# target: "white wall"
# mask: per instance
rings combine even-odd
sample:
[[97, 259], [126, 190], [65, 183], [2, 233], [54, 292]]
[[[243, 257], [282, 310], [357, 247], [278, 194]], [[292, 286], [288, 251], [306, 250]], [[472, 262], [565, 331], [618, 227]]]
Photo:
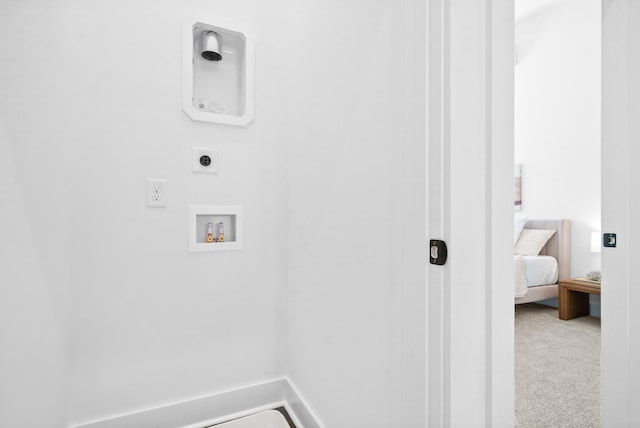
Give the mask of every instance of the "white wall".
[[[20, 417], [30, 418], [34, 426], [63, 426], [67, 417], [67, 361], [72, 365], [68, 422], [78, 423], [186, 399], [278, 375], [284, 371], [278, 352], [283, 349], [286, 300], [283, 263], [284, 221], [279, 214], [284, 204], [283, 132], [287, 123], [286, 76], [288, 31], [281, 18], [287, 2], [227, 2], [213, 6], [207, 1], [167, 2], [147, 1], [91, 2], [68, 0], [47, 3], [3, 2], [0, 9], [3, 59], [0, 135], [2, 167], [2, 271], [2, 397], [1, 426], [28, 426], [15, 421]], [[257, 121], [244, 128], [193, 122], [181, 110], [181, 17], [197, 10], [243, 19], [265, 42], [258, 51]], [[243, 205], [245, 212], [245, 250], [241, 252], [188, 254], [188, 208], [190, 204]], [[218, 176], [192, 174], [189, 167], [192, 145], [220, 149], [221, 171]], [[163, 210], [144, 207], [146, 177], [169, 179], [169, 206]]]
[[[191, 398], [281, 374], [278, 354], [283, 338], [280, 306], [286, 304], [281, 266], [284, 240], [280, 215], [283, 205], [285, 171], [280, 167], [287, 121], [286, 77], [283, 71], [287, 63], [287, 28], [280, 19], [287, 2], [224, 2], [213, 5], [206, 1], [166, 2], [146, 1], [95, 2], [67, 1], [68, 12], [73, 15], [70, 66], [77, 79], [73, 84], [74, 127], [72, 132], [73, 154], [73, 368], [72, 421], [84, 421]], [[256, 121], [246, 128], [191, 121], [181, 110], [181, 17], [199, 11], [242, 20], [258, 36]], [[188, 254], [188, 205], [241, 205], [244, 209], [244, 252]], [[220, 175], [197, 175], [190, 171], [192, 146], [216, 148], [220, 151]], [[143, 203], [146, 177], [168, 179], [169, 206], [164, 209], [149, 209]]]
[[289, 214], [290, 376], [328, 427], [361, 427], [424, 426], [424, 387], [425, 217], [424, 213], [425, 107], [425, 49], [424, 6], [417, 2], [396, 2], [388, 0], [341, 2], [308, 0], [291, 2], [292, 52], [290, 144]]
[[[567, 218], [572, 220], [571, 276], [582, 276], [589, 271], [601, 268], [599, 254], [590, 253], [590, 232], [600, 230], [600, 95], [601, 57], [600, 50], [601, 6], [599, 0], [561, 0], [544, 8], [531, 11], [518, 19], [516, 25], [517, 64], [515, 70], [515, 162], [523, 165], [523, 214], [531, 218]], [[531, 0], [517, 0], [516, 10], [524, 10]]]
[[[424, 198], [424, 6], [417, 1], [399, 6], [390, 0], [344, 2], [209, 2], [204, 0], [87, 2], [79, 0], [30, 3], [15, 0], [0, 5], [0, 50], [5, 53], [0, 102], [2, 317], [1, 426], [67, 426], [183, 400], [287, 373], [329, 427], [394, 427], [400, 417], [407, 426], [422, 426], [424, 419], [424, 265], [425, 261]], [[194, 122], [181, 111], [181, 16], [196, 11], [241, 18], [257, 35], [257, 120], [245, 128]], [[188, 254], [188, 206], [192, 204], [243, 205], [245, 242], [243, 252]], [[220, 149], [220, 175], [194, 175], [189, 169], [193, 145]], [[145, 178], [168, 178], [169, 207], [155, 210], [144, 206]], [[27, 414], [33, 424], [19, 420]]]
[[[69, 348], [68, 307], [68, 292], [70, 260], [69, 174], [71, 142], [68, 138], [69, 116], [62, 102], [68, 82], [65, 64], [59, 60], [60, 52], [49, 48], [61, 44], [66, 38], [66, 30], [54, 24], [62, 15], [53, 2], [26, 2], [10, 1], [0, 5], [0, 49], [4, 58], [0, 75], [0, 427], [64, 427], [67, 414], [67, 389]], [[36, 26], [39, 31], [25, 31], [25, 22]]]

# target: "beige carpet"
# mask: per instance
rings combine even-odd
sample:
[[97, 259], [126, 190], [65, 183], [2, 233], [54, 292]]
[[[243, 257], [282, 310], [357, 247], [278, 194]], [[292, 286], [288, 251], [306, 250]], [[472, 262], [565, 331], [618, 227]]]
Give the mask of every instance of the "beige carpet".
[[600, 318], [582, 317], [567, 321], [559, 320], [557, 309], [536, 304], [516, 305], [515, 340], [515, 356], [516, 428], [541, 428], [546, 427], [561, 428], [570, 427], [583, 428], [600, 426], [599, 372], [600, 344]]

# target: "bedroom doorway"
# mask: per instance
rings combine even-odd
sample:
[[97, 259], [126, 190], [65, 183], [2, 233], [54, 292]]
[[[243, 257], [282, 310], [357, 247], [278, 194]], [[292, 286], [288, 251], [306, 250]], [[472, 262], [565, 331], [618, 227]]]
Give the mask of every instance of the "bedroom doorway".
[[[563, 272], [561, 266], [554, 280], [589, 276], [593, 279], [601, 270], [599, 238], [601, 219], [601, 38], [602, 6], [599, 0], [515, 0], [515, 43], [516, 49], [514, 91], [514, 175], [521, 180], [520, 211], [516, 211], [516, 224], [523, 219], [566, 219], [570, 221], [569, 260], [558, 259], [559, 263], [567, 262]], [[516, 428], [541, 425], [562, 426], [572, 423], [578, 426], [600, 426], [599, 362], [600, 358], [600, 297], [594, 294], [579, 295], [588, 299], [588, 316], [565, 321], [559, 319], [557, 284], [549, 293], [538, 292], [550, 281], [544, 274], [551, 274], [553, 266], [542, 266], [538, 256], [527, 268], [529, 303], [516, 305], [515, 328], [515, 404]]]
[[[442, 1], [429, 2], [428, 178], [428, 231], [450, 240], [451, 262], [447, 267], [430, 268], [428, 275], [428, 426], [461, 426], [477, 426], [481, 420], [484, 426], [513, 426], [513, 295], [501, 299], [513, 285], [513, 243], [503, 225], [512, 223], [512, 213], [501, 214], [513, 205], [513, 30], [514, 24], [513, 1], [489, 0], [481, 2], [450, 2]], [[634, 0], [603, 0], [602, 9], [602, 175], [602, 232], [616, 233], [616, 248], [602, 248], [602, 289], [601, 426], [639, 426], [640, 407], [632, 405], [640, 400], [640, 335], [640, 312], [634, 310], [640, 301], [633, 261], [639, 253], [640, 233], [632, 222], [640, 217], [640, 176], [636, 165], [640, 162], [640, 80], [640, 18], [640, 8]], [[476, 179], [471, 188], [465, 188], [466, 180], [452, 188], [448, 181], [455, 174]], [[461, 281], [458, 273], [475, 273], [473, 280]], [[465, 248], [467, 242], [478, 243], [487, 251], [480, 254], [477, 247]], [[463, 329], [471, 319], [477, 323], [466, 335]], [[457, 368], [475, 367], [471, 377], [463, 378], [468, 372]], [[484, 183], [479, 196], [475, 191], [478, 183]], [[475, 163], [467, 163], [468, 156], [475, 156]], [[473, 151], [484, 144], [483, 152]], [[473, 207], [474, 216], [469, 216], [469, 207]], [[504, 280], [500, 288], [496, 279]], [[574, 161], [580, 162], [580, 151]]]

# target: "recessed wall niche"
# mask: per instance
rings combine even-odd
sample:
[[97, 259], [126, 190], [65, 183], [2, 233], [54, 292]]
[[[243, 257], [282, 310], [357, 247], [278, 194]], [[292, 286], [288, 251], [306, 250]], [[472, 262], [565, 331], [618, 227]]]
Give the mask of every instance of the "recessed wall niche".
[[239, 250], [243, 249], [243, 231], [242, 206], [189, 206], [189, 252], [213, 252], [220, 251]]
[[192, 15], [183, 20], [183, 110], [194, 120], [241, 126], [245, 126], [253, 120], [255, 115], [255, 72], [254, 62], [255, 52], [253, 39], [246, 27], [241, 24], [218, 17]]

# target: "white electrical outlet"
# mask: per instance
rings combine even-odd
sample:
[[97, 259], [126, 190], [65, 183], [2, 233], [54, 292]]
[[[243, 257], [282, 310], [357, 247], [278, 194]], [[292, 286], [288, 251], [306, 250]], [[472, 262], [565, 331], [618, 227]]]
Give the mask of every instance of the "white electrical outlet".
[[166, 207], [168, 194], [167, 193], [167, 179], [146, 179], [146, 207]]
[[219, 167], [219, 157], [218, 150], [198, 147], [194, 147], [192, 153], [192, 168], [193, 172], [206, 173], [211, 173], [213, 174], [218, 173]]

